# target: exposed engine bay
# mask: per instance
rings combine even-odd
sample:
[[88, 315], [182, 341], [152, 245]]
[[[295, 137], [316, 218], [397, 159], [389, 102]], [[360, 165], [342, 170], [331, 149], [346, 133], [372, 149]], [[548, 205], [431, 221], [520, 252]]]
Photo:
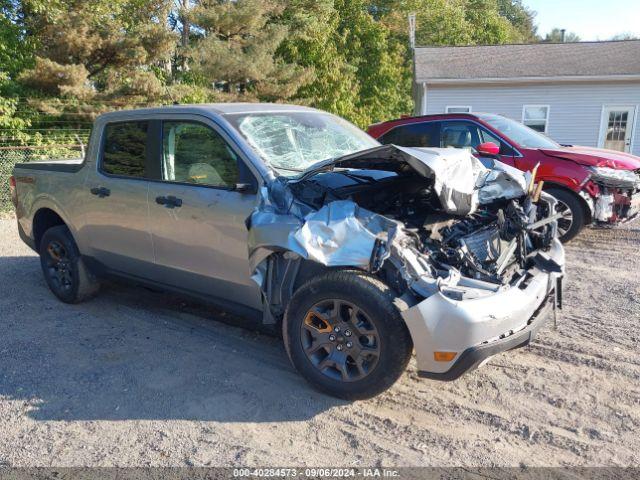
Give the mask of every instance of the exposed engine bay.
[[[262, 203], [251, 218], [250, 226], [253, 260], [257, 274], [254, 278], [264, 287], [268, 252], [256, 255], [261, 250], [294, 252], [303, 258], [329, 266], [352, 266], [365, 269], [379, 276], [398, 292], [423, 299], [444, 289], [451, 298], [459, 299], [475, 297], [526, 281], [527, 271], [534, 267], [559, 271], [560, 267], [544, 256], [557, 234], [555, 199], [537, 189], [533, 178], [496, 161], [490, 170], [465, 150], [409, 149], [390, 145], [320, 165], [293, 181], [275, 182], [270, 191], [264, 191]], [[274, 234], [277, 224], [285, 226], [285, 231]]]

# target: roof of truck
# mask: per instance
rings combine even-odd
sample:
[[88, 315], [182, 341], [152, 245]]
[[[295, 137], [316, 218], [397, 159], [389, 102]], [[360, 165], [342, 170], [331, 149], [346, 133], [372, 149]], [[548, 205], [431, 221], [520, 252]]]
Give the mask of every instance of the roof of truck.
[[173, 105], [127, 110], [119, 110], [102, 114], [97, 118], [104, 118], [117, 117], [122, 115], [135, 114], [145, 115], [154, 114], [179, 113], [202, 113], [206, 112], [224, 115], [225, 114], [253, 113], [295, 111], [321, 111], [313, 108], [304, 106], [287, 104], [261, 103], [211, 103], [209, 104], [201, 104]]

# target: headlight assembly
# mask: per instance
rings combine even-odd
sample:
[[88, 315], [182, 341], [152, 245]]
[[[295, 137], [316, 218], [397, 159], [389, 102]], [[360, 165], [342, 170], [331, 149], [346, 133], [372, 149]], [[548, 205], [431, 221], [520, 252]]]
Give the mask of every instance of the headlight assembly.
[[605, 184], [603, 185], [607, 186], [621, 188], [634, 188], [639, 182], [638, 176], [632, 171], [615, 169], [607, 167], [591, 167], [591, 179], [597, 183]]

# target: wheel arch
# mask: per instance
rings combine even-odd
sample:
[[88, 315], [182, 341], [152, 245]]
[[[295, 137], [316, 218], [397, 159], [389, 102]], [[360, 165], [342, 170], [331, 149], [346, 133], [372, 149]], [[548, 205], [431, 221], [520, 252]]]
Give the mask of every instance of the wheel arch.
[[591, 208], [586, 199], [581, 195], [573, 189], [561, 183], [550, 181], [545, 181], [543, 190], [558, 189], [563, 191], [572, 195], [579, 200], [584, 212], [585, 216], [585, 224], [587, 225], [593, 222], [593, 213]]
[[[36, 250], [39, 250], [41, 241], [44, 234], [47, 230], [53, 227], [62, 225], [68, 227], [68, 225], [59, 213], [48, 207], [39, 208], [34, 215], [32, 223], [32, 234]], [[71, 233], [71, 234], [73, 238], [73, 233]]]
[[292, 297], [299, 289], [311, 279], [315, 277], [330, 271], [347, 270], [369, 273], [365, 270], [354, 266], [327, 266], [314, 261], [305, 259], [291, 252], [273, 252], [266, 260], [266, 270], [262, 287], [265, 310], [263, 320], [267, 324], [273, 324], [281, 321]]

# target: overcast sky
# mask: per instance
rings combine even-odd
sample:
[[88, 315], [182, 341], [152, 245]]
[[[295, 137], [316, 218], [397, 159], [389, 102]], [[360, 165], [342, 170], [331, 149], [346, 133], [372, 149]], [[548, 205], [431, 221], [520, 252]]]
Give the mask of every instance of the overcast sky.
[[543, 36], [555, 27], [562, 28], [575, 33], [583, 40], [606, 40], [617, 34], [629, 32], [640, 38], [640, 0], [524, 0], [524, 4], [537, 12], [536, 21], [538, 28], [538, 33]]

